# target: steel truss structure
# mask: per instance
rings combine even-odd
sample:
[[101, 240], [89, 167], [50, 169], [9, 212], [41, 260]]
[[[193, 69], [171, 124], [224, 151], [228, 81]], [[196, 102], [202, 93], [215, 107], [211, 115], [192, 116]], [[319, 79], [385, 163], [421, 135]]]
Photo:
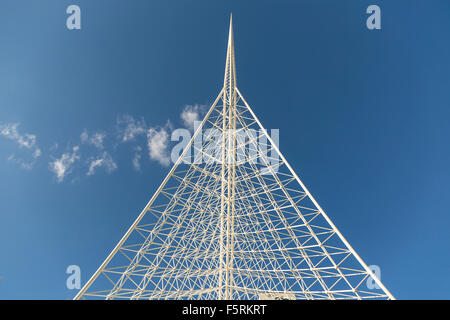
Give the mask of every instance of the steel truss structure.
[[[224, 85], [191, 140], [154, 195], [121, 240], [74, 299], [335, 299], [395, 299], [345, 239], [293, 170], [260, 122], [236, 86], [236, 75], [232, 21], [230, 23]], [[366, 283], [371, 277], [379, 289], [368, 290]], [[195, 161], [189, 161], [191, 149], [196, 154]]]

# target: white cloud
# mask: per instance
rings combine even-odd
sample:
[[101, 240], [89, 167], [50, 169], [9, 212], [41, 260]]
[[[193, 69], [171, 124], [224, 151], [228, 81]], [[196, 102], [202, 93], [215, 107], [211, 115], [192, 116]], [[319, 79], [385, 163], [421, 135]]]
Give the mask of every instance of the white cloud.
[[118, 131], [119, 139], [123, 142], [131, 141], [135, 139], [138, 135], [145, 134], [147, 129], [144, 119], [138, 120], [134, 119], [132, 116], [125, 114], [126, 115], [118, 116], [116, 126]]
[[49, 163], [50, 170], [56, 174], [56, 179], [57, 177], [58, 182], [62, 182], [65, 177], [66, 176], [71, 172], [73, 164], [78, 160], [81, 158], [78, 154], [79, 147], [75, 146], [74, 148], [73, 146], [72, 152], [62, 154], [61, 158]]
[[83, 143], [87, 143], [89, 139], [89, 137], [86, 129], [85, 129], [80, 136], [81, 142]]
[[90, 140], [92, 144], [96, 146], [98, 148], [103, 148], [103, 141], [106, 136], [106, 134], [100, 133], [95, 133], [91, 138]]
[[99, 167], [104, 167], [107, 173], [108, 172], [109, 173], [117, 169], [117, 165], [113, 160], [110, 155], [106, 152], [103, 152], [103, 153], [99, 158], [91, 159], [89, 166], [89, 171], [88, 169], [87, 175], [90, 176], [94, 174], [95, 173], [95, 169]]
[[136, 171], [140, 171], [141, 169], [140, 161], [141, 155], [139, 154], [135, 154], [135, 158], [134, 156], [132, 163], [133, 163], [133, 166]]
[[12, 140], [18, 143], [20, 147], [24, 147], [28, 149], [32, 149], [35, 146], [36, 142], [36, 136], [32, 134], [26, 134], [22, 135], [18, 133], [17, 127], [20, 125], [17, 123], [13, 123], [15, 124], [10, 124], [0, 125], [0, 134], [7, 138]]
[[132, 161], [133, 166], [136, 171], [140, 171], [141, 169], [140, 161], [141, 157], [141, 153], [142, 149], [140, 146], [138, 146], [135, 148], [135, 152], [134, 157]]
[[[163, 127], [148, 128], [144, 120], [145, 119], [138, 120], [129, 115], [125, 114], [118, 117], [116, 126], [119, 139], [123, 142], [135, 141], [137, 137], [146, 133], [147, 139], [147, 145], [150, 159], [158, 161], [162, 165], [166, 166], [170, 164], [170, 160], [168, 148], [170, 140], [169, 132], [172, 130], [172, 125], [169, 120]], [[135, 170], [140, 171], [141, 167], [141, 155], [142, 147], [136, 146], [132, 163]]]
[[106, 134], [99, 132], [93, 134], [89, 137], [87, 130], [85, 129], [80, 136], [81, 142], [93, 145], [99, 149], [103, 149], [104, 148], [103, 143], [104, 139], [106, 136]]
[[33, 153], [33, 158], [37, 159], [41, 154], [41, 150], [38, 148], [37, 147]]
[[[24, 148], [32, 151], [32, 156], [35, 160], [41, 156], [41, 151], [36, 143], [37, 140], [36, 135], [26, 133], [21, 135], [18, 130], [19, 123], [14, 123], [12, 124], [0, 124], [0, 135], [17, 143], [20, 148]], [[13, 153], [8, 159], [8, 160], [19, 164], [22, 168], [27, 169], [31, 169], [36, 161], [26, 161], [21, 158], [17, 158]]]
[[26, 170], [29, 170], [33, 168], [35, 161], [26, 161], [21, 158], [18, 158], [14, 155], [16, 154], [11, 154], [8, 158], [8, 160], [17, 164], [22, 168]]
[[180, 116], [186, 128], [193, 130], [195, 121], [200, 121], [200, 116], [203, 111], [205, 107], [206, 106], [196, 104], [194, 105], [186, 105], [183, 110]]
[[170, 159], [168, 149], [169, 141], [170, 141], [169, 137], [169, 133], [168, 131], [171, 126], [169, 122], [163, 127], [159, 128], [150, 128], [147, 133], [147, 141], [149, 152], [149, 158], [158, 161], [161, 165], [168, 166], [170, 163]]

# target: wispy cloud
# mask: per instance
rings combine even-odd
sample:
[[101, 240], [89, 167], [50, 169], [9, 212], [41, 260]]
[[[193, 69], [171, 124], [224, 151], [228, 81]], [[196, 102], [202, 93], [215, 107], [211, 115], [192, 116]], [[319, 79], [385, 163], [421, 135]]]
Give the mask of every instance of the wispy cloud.
[[136, 171], [140, 171], [141, 170], [141, 166], [140, 161], [141, 157], [142, 147], [138, 146], [135, 148], [135, 152], [134, 157], [132, 161], [133, 167]]
[[27, 170], [31, 170], [33, 167], [35, 163], [35, 161], [26, 161], [19, 157], [16, 157], [16, 155], [14, 153], [10, 155], [7, 160], [11, 162], [13, 162], [17, 164], [23, 169]]
[[89, 169], [87, 173], [88, 177], [96, 173], [95, 172], [96, 168], [104, 167], [107, 173], [110, 173], [116, 169], [117, 169], [117, 165], [113, 160], [110, 155], [106, 152], [103, 152], [101, 156], [96, 158], [92, 158], [89, 162]]
[[19, 123], [15, 123], [13, 124], [4, 124], [0, 125], [0, 133], [1, 135], [18, 143], [20, 147], [23, 147], [28, 149], [32, 149], [36, 144], [36, 136], [32, 134], [26, 134], [22, 135], [18, 132], [17, 128], [19, 125]]
[[180, 117], [182, 120], [186, 128], [187, 128], [193, 131], [195, 122], [200, 120], [201, 113], [204, 111], [205, 107], [204, 105], [194, 104], [196, 105], [186, 105], [180, 115]]
[[49, 163], [49, 167], [52, 172], [55, 173], [58, 182], [62, 182], [67, 175], [72, 171], [73, 164], [78, 160], [80, 160], [80, 157], [78, 153], [79, 149], [79, 146], [75, 146], [72, 148], [72, 152], [65, 153], [58, 159]]
[[103, 149], [104, 147], [103, 143], [106, 136], [106, 134], [101, 132], [97, 132], [89, 136], [89, 135], [86, 129], [85, 129], [80, 136], [81, 142], [87, 144], [93, 145], [99, 149]]
[[123, 142], [132, 141], [138, 136], [146, 133], [147, 129], [144, 119], [138, 120], [134, 119], [131, 115], [126, 114], [117, 117], [116, 127], [118, 132], [119, 139]]
[[169, 132], [171, 129], [171, 125], [168, 121], [165, 126], [156, 128], [150, 128], [147, 133], [147, 142], [149, 153], [150, 159], [158, 161], [162, 165], [167, 167], [170, 163], [170, 158], [168, 148], [170, 140], [169, 137]]
[[19, 123], [13, 123], [11, 124], [0, 124], [0, 135], [8, 139], [13, 141], [21, 148], [26, 149], [31, 151], [33, 160], [31, 161], [26, 161], [19, 157], [17, 157], [13, 154], [9, 156], [8, 160], [19, 164], [22, 168], [27, 169], [31, 169], [35, 162], [35, 160], [41, 156], [41, 151], [36, 142], [37, 140], [36, 135], [26, 133], [21, 135], [18, 130]]
[[37, 158], [41, 156], [41, 150], [38, 148], [36, 148], [33, 153], [33, 158], [37, 159]]

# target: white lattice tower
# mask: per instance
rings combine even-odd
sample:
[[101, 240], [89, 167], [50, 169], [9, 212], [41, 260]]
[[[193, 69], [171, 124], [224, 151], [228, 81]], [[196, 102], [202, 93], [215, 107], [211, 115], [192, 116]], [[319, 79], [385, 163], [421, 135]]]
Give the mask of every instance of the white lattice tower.
[[[364, 299], [395, 299], [353, 249], [316, 201], [283, 156], [237, 88], [232, 24], [230, 20], [224, 86], [189, 143], [156, 192], [124, 236], [75, 298], [114, 299]], [[378, 289], [368, 289], [366, 283], [370, 277]]]

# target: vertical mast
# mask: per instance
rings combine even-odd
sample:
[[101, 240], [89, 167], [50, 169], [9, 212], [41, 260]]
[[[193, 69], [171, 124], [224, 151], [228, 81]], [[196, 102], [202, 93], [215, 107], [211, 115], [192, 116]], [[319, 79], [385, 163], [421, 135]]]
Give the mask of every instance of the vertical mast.
[[233, 267], [233, 249], [234, 219], [235, 207], [234, 203], [235, 193], [235, 157], [236, 141], [235, 137], [236, 121], [236, 79], [232, 17], [231, 15], [230, 22], [224, 82], [223, 95], [223, 108], [222, 115], [223, 119], [222, 134], [222, 168], [221, 175], [222, 179], [221, 194], [220, 238], [220, 258], [219, 281], [219, 299], [232, 299]]

